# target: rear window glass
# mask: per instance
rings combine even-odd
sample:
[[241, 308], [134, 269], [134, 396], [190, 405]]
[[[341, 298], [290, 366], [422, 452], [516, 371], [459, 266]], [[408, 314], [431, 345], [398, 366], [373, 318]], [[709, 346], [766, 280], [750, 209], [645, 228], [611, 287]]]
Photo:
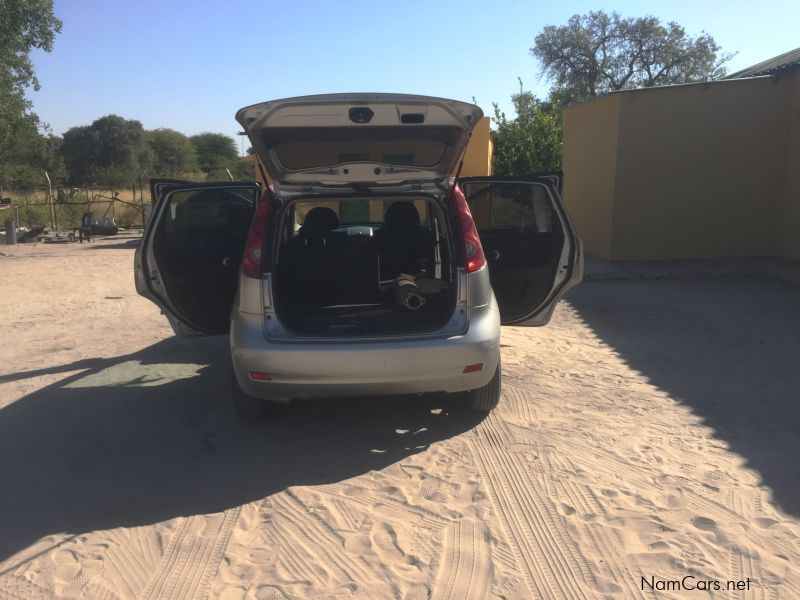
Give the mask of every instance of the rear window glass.
[[326, 207], [331, 209], [336, 213], [340, 227], [356, 225], [379, 225], [383, 223], [385, 212], [392, 203], [399, 201], [409, 201], [413, 203], [419, 213], [421, 223], [426, 223], [428, 219], [428, 204], [426, 200], [415, 200], [392, 198], [371, 199], [334, 200], [324, 201], [302, 201], [294, 203], [294, 231], [298, 231], [303, 224], [306, 216], [311, 209], [317, 207]]
[[375, 127], [347, 128], [313, 128], [267, 129], [262, 136], [266, 144], [275, 154], [279, 162], [287, 169], [294, 170], [331, 166], [353, 162], [371, 162], [398, 166], [433, 168], [441, 162], [450, 146], [455, 143], [461, 133], [459, 128], [437, 127], [422, 128]]

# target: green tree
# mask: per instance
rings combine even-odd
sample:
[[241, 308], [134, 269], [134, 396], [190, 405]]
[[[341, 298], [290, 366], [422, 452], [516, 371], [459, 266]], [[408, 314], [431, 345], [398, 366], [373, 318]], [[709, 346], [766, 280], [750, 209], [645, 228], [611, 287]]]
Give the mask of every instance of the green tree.
[[72, 128], [65, 133], [61, 152], [69, 174], [69, 182], [75, 185], [92, 184], [123, 185], [139, 179], [143, 172], [149, 172], [154, 155], [144, 139], [144, 129], [139, 121], [125, 119], [115, 115], [108, 115], [95, 120], [91, 125]]
[[511, 120], [494, 104], [495, 120], [496, 126], [493, 165], [493, 171], [495, 175], [519, 176], [539, 171], [559, 170], [561, 166], [562, 146], [562, 114], [557, 104], [540, 100], [532, 93], [524, 90], [520, 79], [520, 91], [511, 97], [517, 116]]
[[247, 156], [238, 158], [235, 168], [231, 169], [231, 173], [236, 181], [246, 181], [255, 180], [255, 158], [251, 156]]
[[34, 128], [17, 139], [13, 160], [0, 163], [0, 180], [13, 184], [18, 187], [31, 187], [47, 185], [45, 174], [45, 170], [53, 181], [64, 180], [66, 172], [63, 160], [60, 154], [61, 138], [52, 134], [43, 135]]
[[95, 138], [90, 126], [71, 127], [64, 135], [61, 152], [68, 174], [68, 181], [74, 185], [80, 185], [86, 183], [93, 183], [96, 176], [94, 142]]
[[0, 5], [0, 67], [5, 77], [4, 83], [10, 83], [15, 91], [23, 91], [31, 85], [38, 90], [39, 86], [30, 57], [31, 50], [36, 48], [51, 52], [56, 34], [61, 31], [62, 23], [53, 13], [53, 0], [4, 0]]
[[190, 177], [199, 171], [199, 167], [195, 148], [187, 136], [177, 131], [170, 129], [158, 129], [145, 132], [145, 139], [153, 155], [153, 160], [151, 176], [175, 178], [182, 177]]
[[36, 115], [30, 109], [32, 104], [24, 95], [29, 86], [38, 91], [39, 87], [29, 53], [35, 48], [51, 52], [56, 34], [61, 30], [62, 22], [54, 16], [52, 0], [1, 0], [0, 5], [0, 178], [10, 178], [18, 176], [20, 170], [26, 167], [26, 161], [31, 153], [46, 148], [47, 142], [40, 132], [42, 125]]
[[561, 103], [585, 100], [611, 91], [639, 87], [649, 87], [714, 79], [725, 76], [724, 64], [734, 55], [720, 53], [720, 48], [711, 35], [704, 32], [696, 37], [689, 36], [681, 26], [674, 22], [663, 24], [657, 17], [624, 18], [617, 12], [596, 11], [583, 15], [575, 15], [563, 26], [546, 26], [536, 38], [530, 53], [541, 62], [543, 75], [552, 82], [554, 95]]
[[232, 172], [237, 168], [238, 158], [235, 141], [230, 137], [223, 134], [206, 132], [191, 137], [190, 140], [195, 149], [200, 169], [206, 174], [209, 179], [228, 179], [226, 168]]

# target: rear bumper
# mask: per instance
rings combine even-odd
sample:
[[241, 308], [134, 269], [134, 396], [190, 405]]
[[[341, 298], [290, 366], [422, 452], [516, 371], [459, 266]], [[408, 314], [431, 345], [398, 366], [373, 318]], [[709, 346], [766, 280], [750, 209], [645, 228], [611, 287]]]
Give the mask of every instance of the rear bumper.
[[[491, 379], [498, 363], [500, 325], [497, 307], [493, 297], [490, 304], [470, 311], [468, 331], [464, 334], [442, 338], [348, 343], [344, 342], [270, 342], [264, 336], [262, 315], [238, 313], [231, 324], [230, 343], [235, 376], [242, 390], [249, 395], [280, 402], [296, 398], [408, 394], [435, 392], [458, 392], [485, 386]], [[269, 372], [272, 381], [253, 381], [249, 375], [250, 371]], [[483, 363], [482, 370], [463, 374], [464, 366]]]

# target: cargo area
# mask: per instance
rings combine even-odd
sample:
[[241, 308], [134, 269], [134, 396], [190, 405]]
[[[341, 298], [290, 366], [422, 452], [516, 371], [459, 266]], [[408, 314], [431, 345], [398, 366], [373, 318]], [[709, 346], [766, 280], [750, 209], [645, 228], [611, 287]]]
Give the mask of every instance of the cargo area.
[[435, 331], [447, 323], [454, 310], [457, 295], [453, 247], [442, 209], [434, 198], [414, 197], [330, 199], [299, 200], [291, 203], [283, 210], [279, 227], [280, 238], [273, 268], [276, 313], [282, 324], [296, 334], [328, 337], [362, 335], [412, 334]]

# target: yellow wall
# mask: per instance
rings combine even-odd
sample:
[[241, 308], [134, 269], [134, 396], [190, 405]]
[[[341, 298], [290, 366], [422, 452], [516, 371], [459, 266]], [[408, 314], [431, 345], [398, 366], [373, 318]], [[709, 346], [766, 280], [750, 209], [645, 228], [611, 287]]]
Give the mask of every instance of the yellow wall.
[[490, 117], [483, 117], [473, 130], [472, 135], [465, 151], [463, 166], [461, 172], [461, 176], [487, 176], [492, 174], [493, 146], [493, 142], [490, 127]]
[[565, 200], [588, 252], [614, 260], [633, 260], [788, 256], [800, 259], [798, 185], [798, 73], [794, 77], [749, 79], [647, 89], [614, 94], [566, 109], [564, 144]]
[[610, 257], [611, 247], [613, 203], [617, 162], [617, 139], [619, 127], [619, 96], [609, 95], [596, 100], [571, 107], [565, 112], [562, 168], [564, 172], [564, 199], [567, 210], [588, 252], [606, 258]]

